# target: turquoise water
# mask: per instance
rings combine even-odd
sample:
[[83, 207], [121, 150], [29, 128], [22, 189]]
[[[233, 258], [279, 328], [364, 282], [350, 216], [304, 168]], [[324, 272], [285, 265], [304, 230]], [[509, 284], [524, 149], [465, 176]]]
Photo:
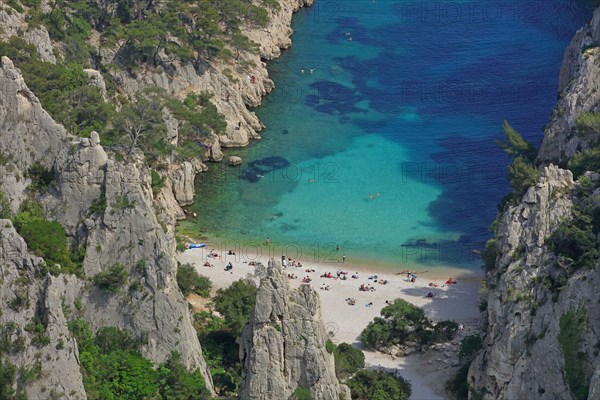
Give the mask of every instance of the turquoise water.
[[481, 250], [489, 236], [487, 227], [496, 214], [496, 205], [508, 189], [504, 174], [509, 161], [493, 142], [501, 137], [501, 125], [505, 118], [526, 138], [539, 144], [543, 127], [554, 104], [562, 53], [574, 33], [590, 17], [594, 1], [449, 1], [429, 2], [369, 0], [317, 0], [314, 6], [295, 15], [293, 47], [268, 68], [277, 87], [256, 112], [267, 127], [262, 133], [263, 139], [246, 149], [230, 149], [226, 155], [239, 155], [245, 160], [241, 169], [213, 164], [210, 173], [198, 176], [195, 228], [214, 241], [262, 242], [267, 237], [292, 252], [323, 261], [337, 261], [345, 253], [349, 261], [377, 263], [402, 268], [409, 264], [456, 265], [477, 269], [481, 263], [472, 250]]

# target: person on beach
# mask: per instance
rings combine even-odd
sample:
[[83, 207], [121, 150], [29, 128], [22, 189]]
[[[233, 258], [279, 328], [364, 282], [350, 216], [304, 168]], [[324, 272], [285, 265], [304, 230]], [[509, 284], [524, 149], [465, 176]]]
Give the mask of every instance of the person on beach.
[[344, 253], [342, 256], [342, 263], [346, 263], [345, 262], [346, 257]]
[[265, 240], [265, 245], [269, 246], [270, 242], [270, 239], [267, 237]]

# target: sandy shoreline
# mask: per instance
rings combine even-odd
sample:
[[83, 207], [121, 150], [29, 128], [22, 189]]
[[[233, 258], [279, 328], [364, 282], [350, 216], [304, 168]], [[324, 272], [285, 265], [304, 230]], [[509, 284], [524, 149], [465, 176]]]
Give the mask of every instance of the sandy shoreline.
[[[479, 320], [478, 295], [482, 277], [472, 272], [451, 268], [435, 268], [424, 272], [416, 268], [417, 278], [414, 283], [408, 281], [406, 275], [380, 269], [374, 270], [364, 265], [353, 265], [349, 263], [335, 262], [325, 264], [302, 262], [302, 268], [288, 266], [285, 273], [297, 275], [298, 279], [289, 279], [292, 287], [301, 285], [304, 277], [308, 275], [312, 279], [310, 283], [320, 296], [322, 312], [327, 331], [332, 335], [332, 340], [337, 343], [347, 342], [360, 347], [359, 334], [386, 304], [386, 300], [402, 298], [424, 309], [427, 315], [435, 321], [451, 319], [463, 324], [472, 332]], [[398, 369], [402, 375], [413, 382], [413, 394], [410, 399], [419, 400], [443, 399], [443, 385], [456, 369], [447, 366], [441, 370], [437, 352], [430, 352], [423, 356], [418, 355], [396, 358], [378, 352], [365, 352], [366, 360], [369, 365]], [[211, 249], [189, 249], [178, 256], [179, 262], [193, 264], [201, 275], [208, 276], [213, 284], [213, 290], [229, 286], [235, 280], [253, 276], [254, 268], [249, 262], [256, 261], [266, 264], [269, 257], [253, 253], [230, 255], [220, 251], [220, 258], [208, 258]], [[337, 279], [338, 268], [348, 272], [346, 280]], [[374, 286], [375, 291], [358, 291], [361, 284]], [[458, 284], [446, 285], [444, 281], [451, 276], [457, 280]], [[353, 306], [347, 304], [346, 298], [355, 298], [357, 303]], [[375, 279], [368, 278], [377, 274], [377, 281], [387, 280], [387, 284], [374, 283]], [[228, 262], [232, 263], [233, 269], [227, 273], [224, 269]], [[437, 294], [433, 299], [425, 296], [430, 292]], [[204, 262], [208, 262], [215, 267], [203, 267]], [[334, 278], [320, 277], [329, 272]], [[321, 290], [322, 285], [329, 286], [329, 290]], [[358, 272], [358, 280], [350, 277]], [[430, 282], [439, 285], [435, 287], [428, 286]], [[314, 272], [305, 271], [313, 268]]]

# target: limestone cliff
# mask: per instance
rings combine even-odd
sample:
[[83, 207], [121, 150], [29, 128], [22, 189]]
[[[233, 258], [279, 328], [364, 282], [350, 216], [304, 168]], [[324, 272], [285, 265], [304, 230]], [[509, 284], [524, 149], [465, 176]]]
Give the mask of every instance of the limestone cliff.
[[[212, 100], [219, 111], [225, 116], [227, 127], [224, 134], [214, 138], [213, 148], [216, 153], [220, 146], [229, 147], [240, 147], [248, 145], [251, 140], [260, 139], [259, 133], [264, 127], [254, 112], [249, 111], [248, 107], [256, 107], [260, 105], [263, 96], [272, 91], [275, 85], [268, 75], [266, 65], [261, 59], [272, 59], [281, 55], [281, 50], [290, 47], [292, 31], [290, 27], [293, 13], [301, 7], [312, 5], [314, 0], [280, 0], [277, 8], [269, 9], [269, 25], [263, 29], [250, 26], [243, 27], [243, 31], [249, 38], [259, 45], [259, 53], [241, 52], [236, 61], [236, 65], [215, 60], [198, 67], [190, 63], [181, 64], [177, 61], [171, 61], [153, 68], [146, 68], [134, 74], [121, 70], [116, 70], [111, 72], [122, 90], [131, 95], [149, 87], [160, 87], [180, 97], [192, 92], [208, 92], [213, 94]], [[98, 42], [97, 49], [104, 63], [109, 65], [119, 56], [116, 48], [102, 48]], [[238, 65], [247, 65], [241, 69]]]
[[599, 111], [600, 101], [600, 8], [596, 10], [590, 23], [578, 31], [565, 52], [559, 80], [559, 99], [553, 111], [549, 122], [545, 130], [545, 135], [538, 154], [538, 160], [542, 162], [554, 162], [563, 165], [578, 151], [587, 148], [598, 140], [598, 134], [577, 128], [576, 119], [582, 112]]
[[[600, 181], [597, 173], [589, 172], [574, 181], [572, 172], [553, 165], [551, 161], [566, 165], [575, 153], [597, 145], [598, 132], [593, 130], [582, 131], [575, 126], [578, 115], [585, 111], [598, 111], [600, 100], [598, 91], [600, 56], [597, 45], [600, 35], [600, 9], [596, 9], [592, 22], [577, 33], [566, 52], [561, 72], [559, 100], [552, 116], [537, 158], [541, 173], [537, 184], [529, 189], [519, 201], [509, 207], [500, 215], [492, 248], [497, 256], [487, 272], [487, 294], [483, 300], [487, 305], [484, 315], [485, 338], [483, 348], [470, 367], [467, 380], [473, 397], [485, 399], [598, 399], [600, 395], [599, 371], [600, 309], [597, 305], [600, 288], [600, 268], [598, 260], [597, 220], [595, 214], [597, 209]], [[591, 258], [585, 263], [581, 262], [585, 257]]]
[[[0, 317], [0, 336], [8, 348], [6, 355], [11, 363], [26, 371], [36, 371], [37, 376], [43, 376], [43, 379], [34, 379], [23, 386], [29, 399], [38, 399], [45, 398], [52, 393], [63, 398], [68, 395], [74, 400], [87, 398], [85, 393], [79, 368], [78, 349], [76, 341], [72, 338], [67, 328], [67, 319], [64, 312], [64, 293], [80, 286], [73, 276], [62, 278], [40, 276], [40, 267], [44, 261], [28, 252], [24, 240], [17, 234], [10, 220], [0, 220], [0, 301], [2, 313]], [[44, 328], [44, 332], [48, 339], [47, 343], [40, 340], [35, 331], [29, 328], [34, 320]]]
[[[31, 256], [9, 221], [2, 222], [2, 304], [19, 303], [18, 313], [7, 312], [3, 306], [0, 321], [21, 330], [36, 314], [43, 323], [51, 343], [14, 355], [15, 365], [24, 368], [42, 358], [42, 370], [57, 375], [55, 380], [45, 379], [31, 386], [32, 398], [43, 398], [37, 394], [44, 387], [68, 393], [72, 392], [85, 399], [77, 359], [77, 350], [68, 332], [66, 319], [60, 307], [78, 308], [80, 315], [94, 327], [113, 326], [133, 331], [137, 335], [145, 334], [149, 339], [142, 349], [143, 354], [156, 363], [164, 361], [173, 350], [179, 352], [185, 365], [201, 370], [210, 389], [212, 384], [190, 316], [187, 303], [178, 288], [175, 277], [177, 266], [174, 256], [173, 220], [163, 227], [156, 218], [149, 170], [135, 153], [125, 161], [115, 161], [119, 147], [108, 152], [102, 147], [96, 134], [83, 139], [69, 137], [61, 126], [56, 124], [42, 108], [37, 98], [26, 86], [19, 72], [8, 58], [3, 57], [0, 69], [0, 151], [4, 156], [0, 176], [0, 190], [10, 201], [14, 212], [25, 198], [33, 195], [25, 189], [31, 182], [27, 175], [28, 169], [37, 163], [52, 171], [54, 178], [43, 194], [31, 199], [42, 204], [48, 217], [61, 223], [72, 244], [85, 249], [84, 277], [67, 276], [55, 278], [41, 274], [36, 269], [41, 260]], [[116, 263], [122, 264], [127, 272], [127, 282], [124, 288], [114, 295], [91, 285], [86, 279], [106, 270]], [[69, 352], [55, 352], [56, 342], [65, 341], [73, 349]]]
[[342, 392], [346, 395], [346, 387], [339, 384], [335, 375], [333, 355], [325, 351], [326, 334], [320, 310], [320, 304], [317, 293], [308, 285], [303, 285], [297, 289], [292, 289], [280, 265], [271, 260], [268, 266], [267, 276], [261, 280], [255, 309], [241, 336], [240, 343], [240, 357], [242, 361], [242, 384], [240, 388], [240, 399], [245, 400], [287, 400], [298, 387], [310, 389], [313, 398], [323, 400], [339, 400]]

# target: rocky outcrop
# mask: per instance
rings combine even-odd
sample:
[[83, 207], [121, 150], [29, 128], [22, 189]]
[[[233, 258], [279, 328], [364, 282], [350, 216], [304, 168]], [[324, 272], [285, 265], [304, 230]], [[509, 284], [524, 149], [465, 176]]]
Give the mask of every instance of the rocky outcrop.
[[108, 101], [107, 91], [105, 81], [103, 76], [100, 71], [92, 69], [85, 69], [83, 70], [86, 75], [89, 81], [89, 85], [96, 87], [100, 90], [100, 93], [103, 98], [105, 102]]
[[56, 63], [56, 58], [54, 53], [54, 49], [47, 30], [44, 26], [40, 26], [32, 28], [27, 23], [25, 13], [20, 13], [8, 5], [4, 1], [0, 6], [0, 25], [2, 28], [0, 31], [0, 39], [6, 39], [15, 36], [20, 36], [28, 43], [35, 47], [41, 59], [48, 62]]
[[345, 393], [346, 387], [339, 384], [335, 374], [333, 356], [325, 350], [325, 343], [328, 338], [324, 327], [317, 293], [308, 285], [303, 285], [297, 289], [292, 289], [279, 264], [272, 260], [268, 264], [267, 276], [261, 280], [254, 311], [240, 338], [240, 356], [242, 363], [242, 375], [243, 381], [240, 388], [240, 399], [245, 400], [288, 400], [297, 387], [309, 389], [314, 399], [329, 400], [338, 400], [341, 393]]
[[[571, 198], [575, 185], [570, 171], [565, 171], [551, 165], [545, 168], [537, 185], [529, 189], [519, 204], [511, 207], [503, 214], [498, 228], [496, 248], [499, 255], [494, 269], [488, 272], [487, 281], [490, 289], [487, 299], [487, 316], [486, 337], [483, 350], [471, 366], [469, 373], [469, 383], [474, 390], [485, 393], [484, 399], [509, 399], [526, 398], [549, 399], [570, 399], [571, 395], [564, 378], [564, 366], [563, 355], [558, 344], [559, 322], [562, 314], [582, 303], [588, 305], [593, 296], [588, 297], [599, 290], [598, 271], [582, 271], [572, 278], [555, 298], [557, 289], [548, 282], [557, 282], [564, 270], [557, 265], [554, 253], [548, 248], [546, 240], [563, 220], [570, 218], [573, 204]], [[600, 329], [600, 319], [594, 322]]]
[[292, 44], [291, 39], [292, 32], [291, 23], [293, 13], [303, 6], [311, 6], [315, 0], [285, 0], [279, 2], [280, 7], [271, 11], [270, 20], [270, 27], [263, 29], [246, 29], [245, 32], [249, 38], [255, 42], [260, 44], [260, 54], [262, 58], [270, 60], [277, 58], [281, 55], [281, 50], [289, 48]]
[[565, 164], [576, 152], [587, 148], [598, 141], [598, 134], [594, 132], [587, 132], [576, 127], [577, 117], [583, 112], [600, 112], [600, 7], [595, 12], [591, 23], [579, 30], [565, 52], [563, 63], [561, 68], [559, 86], [559, 99], [553, 111], [549, 122], [545, 130], [544, 138], [539, 151], [538, 158], [539, 162], [553, 162], [561, 164]]
[[[66, 333], [67, 319], [55, 310], [57, 304], [74, 310], [76, 298], [80, 302], [81, 316], [95, 329], [104, 326], [114, 326], [132, 331], [135, 336], [146, 334], [149, 342], [142, 347], [142, 353], [156, 363], [162, 362], [174, 351], [178, 352], [187, 366], [200, 369], [211, 391], [212, 383], [191, 319], [187, 304], [176, 284], [175, 240], [172, 231], [173, 219], [166, 218], [160, 224], [155, 214], [150, 170], [144, 165], [141, 153], [135, 152], [123, 161], [116, 161], [115, 153], [125, 154], [124, 150], [116, 147], [109, 151], [103, 148], [97, 134], [92, 133], [90, 138], [72, 138], [48, 116], [33, 93], [27, 88], [19, 72], [7, 58], [3, 56], [0, 77], [2, 92], [0, 99], [0, 153], [8, 155], [8, 161], [0, 171], [0, 189], [11, 199], [14, 211], [28, 194], [25, 189], [29, 182], [24, 173], [35, 163], [53, 171], [54, 178], [43, 195], [33, 198], [44, 206], [47, 217], [58, 221], [64, 227], [72, 245], [85, 249], [83, 268], [86, 277], [91, 277], [119, 263], [127, 270], [127, 282], [117, 294], [110, 294], [90, 285], [85, 278], [67, 277], [53, 278], [29, 274], [24, 287], [32, 301], [21, 309], [19, 317], [3, 312], [1, 317], [20, 323], [22, 318], [32, 318], [37, 312], [44, 321], [52, 320], [53, 326], [48, 325], [48, 332]], [[9, 266], [30, 265], [34, 269], [41, 260], [32, 258], [23, 252], [22, 239], [16, 250], [3, 250], [11, 257]], [[68, 355], [50, 355], [45, 361], [55, 360], [54, 371], [61, 372], [61, 357], [78, 357], [75, 347]], [[58, 381], [49, 381], [54, 389], [61, 387]], [[8, 285], [5, 294], [17, 290]], [[80, 376], [73, 379], [82, 386]], [[17, 233], [10, 229], [11, 238]], [[1, 280], [9, 285], [11, 280]]]
[[[468, 383], [472, 393], [483, 399], [578, 399], [582, 398], [595, 399], [600, 397], [598, 344], [600, 340], [600, 309], [596, 306], [600, 288], [600, 264], [593, 250], [585, 250], [583, 256], [568, 252], [559, 257], [551, 247], [553, 235], [562, 223], [571, 224], [561, 237], [559, 245], [570, 251], [596, 245], [590, 237], [569, 221], [588, 218], [597, 225], [594, 215], [600, 193], [600, 175], [589, 172], [574, 182], [572, 173], [549, 163], [556, 162], [564, 166], [578, 152], [598, 144], [598, 132], [577, 126], [577, 118], [583, 112], [600, 112], [600, 8], [596, 8], [591, 22], [577, 33], [566, 51], [560, 75], [559, 98], [548, 125], [537, 159], [542, 172], [538, 183], [529, 189], [518, 203], [509, 207], [500, 215], [495, 240], [496, 261], [492, 268], [487, 271], [487, 294], [484, 299], [487, 304], [483, 326], [486, 335], [483, 348], [471, 365], [468, 375]], [[584, 266], [574, 264], [590, 254], [595, 258]], [[576, 259], [570, 260], [565, 254], [573, 255]]]
[[19, 70], [15, 68], [11, 60], [3, 56], [0, 61], [0, 151], [4, 159], [0, 169], [2, 176], [0, 183], [0, 189], [10, 199], [11, 208], [15, 211], [23, 199], [26, 187], [31, 183], [25, 173], [35, 162], [48, 169], [52, 169], [57, 161], [64, 162], [68, 149], [68, 137], [63, 127], [55, 122], [43, 109], [38, 99], [28, 88]]
[[[50, 393], [54, 393], [55, 398], [66, 398], [78, 400], [87, 398], [84, 388], [79, 364], [77, 343], [68, 330], [65, 312], [65, 293], [79, 290], [80, 285], [74, 276], [66, 276], [58, 278], [44, 277], [41, 271], [44, 261], [28, 252], [26, 244], [14, 229], [10, 220], [0, 220], [0, 301], [2, 312], [0, 316], [0, 335], [6, 348], [4, 357], [21, 371], [29, 371], [34, 378], [18, 388], [26, 392], [29, 399], [47, 398]], [[36, 330], [36, 324], [40, 327]]]

